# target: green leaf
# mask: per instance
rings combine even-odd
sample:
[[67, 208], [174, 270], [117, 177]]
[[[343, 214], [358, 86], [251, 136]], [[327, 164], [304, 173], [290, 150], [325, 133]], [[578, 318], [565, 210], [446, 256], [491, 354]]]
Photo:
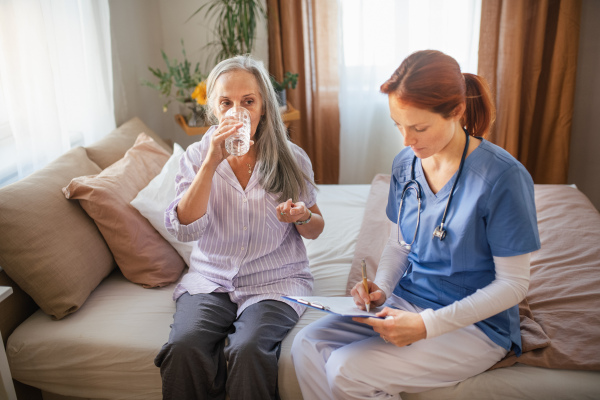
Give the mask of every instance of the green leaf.
[[[187, 58], [183, 40], [181, 40], [183, 59], [180, 63], [177, 59], [170, 59], [165, 52], [161, 49], [161, 56], [167, 68], [164, 72], [157, 68], [147, 67], [153, 76], [158, 82], [156, 84], [146, 80], [141, 80], [141, 84], [152, 88], [160, 92], [161, 95], [165, 97], [167, 101], [163, 107], [168, 106], [173, 99], [182, 102], [189, 100], [191, 94], [195, 88], [205, 77], [202, 73], [198, 61], [192, 70], [193, 65]], [[171, 94], [173, 90], [176, 94]]]
[[255, 42], [257, 21], [260, 19], [266, 20], [266, 12], [259, 0], [212, 0], [196, 10], [188, 20], [202, 11], [208, 20], [215, 20], [214, 34], [216, 39], [208, 43], [205, 47], [206, 49], [211, 48], [216, 50], [215, 62], [240, 54], [251, 53]]

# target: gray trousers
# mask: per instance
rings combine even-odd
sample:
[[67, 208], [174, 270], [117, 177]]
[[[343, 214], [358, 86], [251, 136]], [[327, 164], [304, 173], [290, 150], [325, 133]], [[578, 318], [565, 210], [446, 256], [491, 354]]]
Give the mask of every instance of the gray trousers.
[[227, 293], [216, 293], [191, 295], [185, 292], [176, 302], [176, 310], [168, 342], [164, 345], [155, 359], [155, 365], [161, 369], [163, 399], [185, 400], [190, 399], [225, 399], [226, 391], [231, 400], [246, 399], [279, 399], [277, 384], [278, 374], [278, 360], [282, 341], [300, 317], [288, 304], [270, 299], [248, 306], [236, 320], [237, 305], [231, 302]]

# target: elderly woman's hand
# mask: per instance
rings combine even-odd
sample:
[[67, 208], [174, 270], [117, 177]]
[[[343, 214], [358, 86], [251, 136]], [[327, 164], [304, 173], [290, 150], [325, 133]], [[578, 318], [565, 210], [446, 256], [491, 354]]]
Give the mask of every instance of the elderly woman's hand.
[[[225, 148], [225, 140], [229, 137], [235, 134], [238, 128], [242, 127], [243, 123], [235, 119], [232, 117], [228, 116], [223, 118], [222, 118], [215, 132], [212, 136], [210, 146], [207, 157], [207, 159], [211, 161], [215, 167], [230, 155]], [[251, 147], [255, 142], [251, 139], [250, 143]]]
[[288, 199], [287, 201], [279, 204], [276, 208], [277, 218], [282, 222], [288, 223], [292, 223], [300, 221], [306, 221], [311, 215], [308, 208], [304, 202], [292, 202], [292, 199]]
[[375, 315], [379, 317], [385, 317], [385, 319], [371, 318], [353, 318], [353, 320], [359, 322], [372, 326], [375, 332], [379, 333], [383, 340], [400, 347], [409, 345], [419, 340], [426, 338], [427, 334], [426, 328], [423, 320], [420, 314], [386, 307], [381, 311]]

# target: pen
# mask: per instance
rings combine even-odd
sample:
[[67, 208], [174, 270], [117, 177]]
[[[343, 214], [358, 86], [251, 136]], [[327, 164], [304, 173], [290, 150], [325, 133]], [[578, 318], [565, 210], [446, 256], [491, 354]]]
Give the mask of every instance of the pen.
[[[362, 267], [362, 280], [364, 288], [367, 294], [368, 296], [369, 294], [369, 289], [367, 280], [366, 265], [364, 258], [361, 263]], [[369, 313], [370, 309], [370, 302], [368, 303], [366, 303], [366, 309]]]

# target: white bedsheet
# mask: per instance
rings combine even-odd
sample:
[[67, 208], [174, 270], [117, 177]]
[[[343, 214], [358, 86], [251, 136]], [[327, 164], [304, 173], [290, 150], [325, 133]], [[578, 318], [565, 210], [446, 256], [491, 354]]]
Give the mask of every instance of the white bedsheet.
[[[304, 240], [310, 260], [311, 270], [315, 278], [314, 296], [345, 296], [347, 280], [351, 265], [369, 191], [370, 185], [321, 185], [317, 202], [322, 212], [325, 222], [325, 229], [319, 238], [315, 240]], [[305, 326], [327, 314], [313, 309], [307, 309], [298, 322], [283, 341], [279, 363], [279, 389], [282, 400], [301, 400], [302, 397], [290, 355], [290, 349], [296, 333]]]
[[[127, 280], [116, 270], [94, 291], [79, 311], [59, 321], [55, 321], [39, 310], [16, 329], [8, 340], [7, 351], [13, 378], [48, 392], [77, 397], [115, 399], [161, 399], [161, 385], [159, 369], [154, 366], [153, 359], [168, 337], [175, 307], [171, 297], [174, 285], [156, 289], [145, 289]], [[317, 200], [325, 219], [325, 230], [316, 241], [305, 240], [315, 280], [315, 295], [327, 296], [344, 295], [347, 277], [369, 190], [369, 185], [321, 185]], [[283, 343], [280, 361], [280, 391], [282, 399], [302, 399], [289, 356], [289, 350], [295, 333], [304, 326], [325, 314], [309, 309]]]

